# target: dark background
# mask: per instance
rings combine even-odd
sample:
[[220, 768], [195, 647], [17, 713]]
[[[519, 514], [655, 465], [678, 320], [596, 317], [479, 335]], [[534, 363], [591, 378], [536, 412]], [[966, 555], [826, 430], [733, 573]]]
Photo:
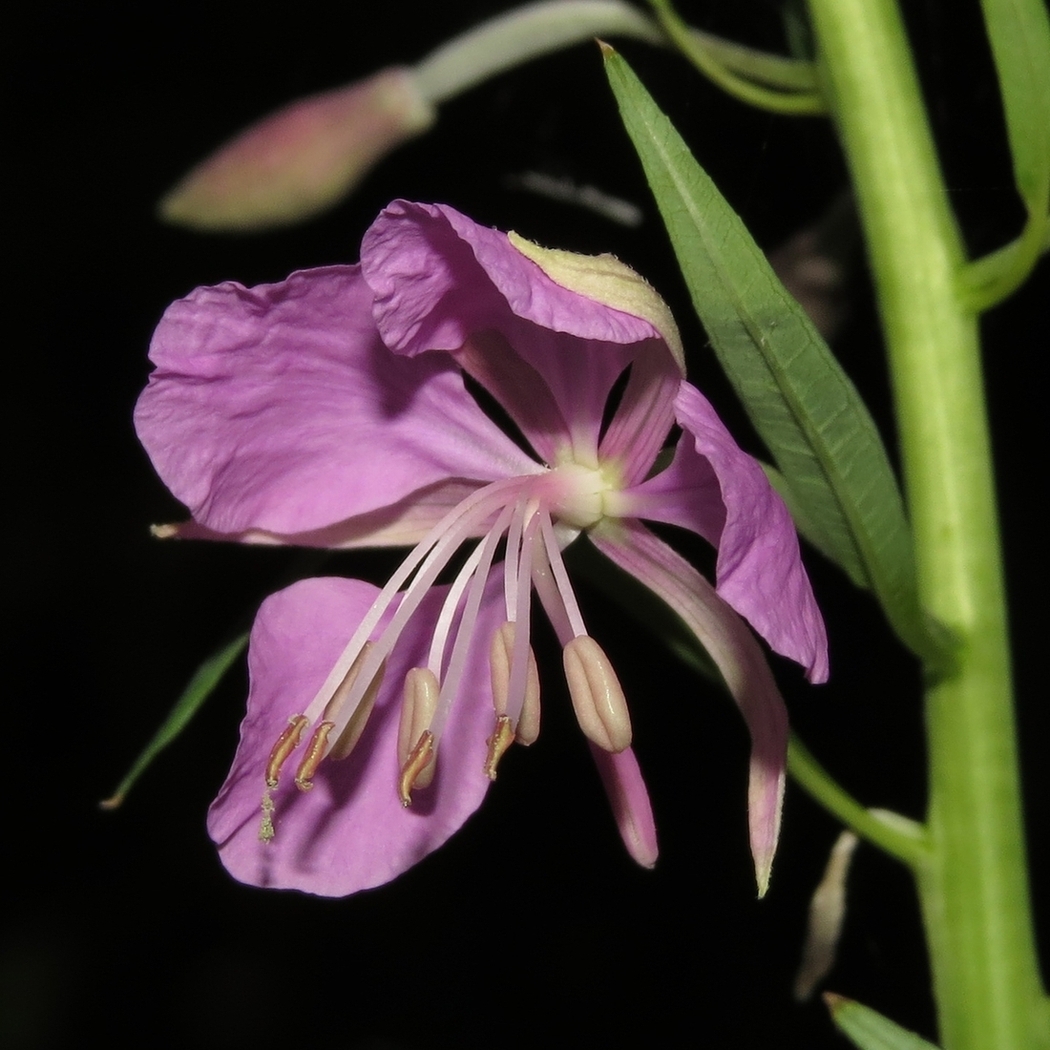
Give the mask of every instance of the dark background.
[[[338, 902], [239, 887], [223, 873], [202, 821], [231, 757], [246, 686], [239, 670], [114, 814], [97, 810], [198, 664], [291, 566], [290, 552], [151, 541], [146, 526], [180, 516], [136, 442], [129, 415], [148, 373], [145, 346], [164, 306], [200, 283], [277, 280], [295, 268], [356, 259], [361, 233], [391, 197], [447, 202], [481, 221], [575, 251], [612, 251], [646, 275], [672, 304], [692, 353], [692, 375], [751, 449], [760, 451], [707, 351], [591, 46], [583, 46], [507, 74], [444, 107], [438, 127], [382, 163], [348, 203], [303, 228], [263, 237], [200, 237], [158, 225], [153, 202], [193, 162], [247, 122], [286, 101], [422, 54], [507, 3], [460, 0], [411, 19], [412, 5], [297, 0], [295, 4], [36, 3], [20, 10], [2, 48], [10, 119], [7, 259], [8, 463], [8, 777], [2, 831], [7, 881], [0, 932], [0, 1043], [12, 1047], [71, 1047], [104, 1040], [154, 1046], [336, 1045], [367, 1050], [560, 1044], [812, 1048], [843, 1046], [818, 1002], [798, 1007], [789, 996], [809, 899], [838, 827], [792, 786], [770, 895], [756, 903], [745, 829], [746, 734], [731, 704], [692, 677], [594, 595], [582, 593], [592, 630], [613, 654], [634, 709], [637, 751], [651, 787], [663, 852], [655, 872], [638, 870], [624, 854], [555, 672], [547, 675], [544, 736], [532, 749], [509, 754], [482, 810], [446, 847], [392, 885]], [[1045, 387], [1032, 379], [1047, 350], [1045, 263], [1030, 287], [986, 319], [989, 377], [1020, 688], [1020, 714], [1031, 829], [1047, 827], [1044, 530], [1035, 512], [1045, 462]], [[923, 799], [921, 717], [916, 669], [891, 642], [878, 612], [811, 551], [807, 560], [831, 630], [833, 682], [810, 690], [792, 667], [779, 668], [795, 723], [808, 743], [863, 801], [919, 816]], [[722, 97], [677, 58], [626, 41], [622, 48], [764, 247], [815, 220], [844, 184], [843, 166], [827, 123], [771, 118]], [[925, 0], [908, 7], [956, 205], [974, 250], [989, 250], [1015, 234], [1020, 213], [1010, 185], [993, 74], [978, 31], [976, 1]], [[850, 881], [850, 909], [839, 965], [826, 985], [934, 1035], [915, 898], [901, 869], [862, 847]], [[836, 347], [891, 437], [892, 419], [873, 309], [861, 269]], [[583, 210], [508, 188], [507, 178], [531, 170], [595, 185], [644, 208], [644, 225], [629, 230]], [[681, 7], [694, 23], [774, 50], [782, 38], [772, 0], [699, 0]], [[1046, 934], [1050, 864], [1044, 840], [1033, 844], [1036, 902]], [[390, 562], [358, 554], [334, 569], [380, 581]]]

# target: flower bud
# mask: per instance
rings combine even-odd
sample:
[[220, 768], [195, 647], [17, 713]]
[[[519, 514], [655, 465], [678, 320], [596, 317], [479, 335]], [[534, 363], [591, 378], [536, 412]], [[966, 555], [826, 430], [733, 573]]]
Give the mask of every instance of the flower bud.
[[250, 126], [194, 168], [160, 201], [159, 212], [166, 221], [207, 231], [259, 231], [303, 221], [333, 205], [354, 188], [375, 163], [401, 143], [427, 129], [435, 119], [434, 108], [423, 98], [409, 69], [391, 67], [352, 85], [296, 101]]

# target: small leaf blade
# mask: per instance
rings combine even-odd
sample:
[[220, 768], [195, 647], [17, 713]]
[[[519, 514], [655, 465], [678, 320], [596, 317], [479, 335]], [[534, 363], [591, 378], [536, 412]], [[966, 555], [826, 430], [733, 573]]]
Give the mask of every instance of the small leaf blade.
[[161, 751], [177, 738], [198, 710], [211, 694], [234, 662], [247, 646], [248, 636], [247, 632], [237, 636], [217, 650], [200, 665], [164, 721], [135, 761], [112, 795], [100, 803], [101, 808], [111, 810], [120, 807], [130, 789]]
[[824, 996], [825, 1002], [831, 1012], [834, 1023], [860, 1050], [938, 1050], [937, 1046], [895, 1023], [872, 1009], [852, 1000], [827, 992]]
[[982, 9], [1000, 85], [1017, 188], [1030, 209], [1045, 218], [1050, 198], [1050, 16], [1043, 0], [982, 0]]

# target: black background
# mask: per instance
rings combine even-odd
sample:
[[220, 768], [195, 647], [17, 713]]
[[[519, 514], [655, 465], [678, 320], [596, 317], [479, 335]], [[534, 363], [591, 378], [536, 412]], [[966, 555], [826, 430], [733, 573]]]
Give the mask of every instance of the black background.
[[[300, 267], [355, 260], [362, 231], [393, 197], [450, 203], [479, 221], [579, 252], [613, 251], [648, 277], [673, 305], [691, 352], [692, 379], [710, 395], [745, 445], [760, 451], [706, 348], [590, 44], [506, 74], [444, 107], [438, 127], [382, 163], [347, 204], [304, 227], [263, 237], [202, 237], [158, 225], [153, 202], [188, 166], [244, 124], [286, 101], [409, 60], [508, 3], [458, 0], [414, 18], [412, 5], [297, 0], [295, 5], [39, 3], [20, 10], [3, 46], [10, 129], [7, 257], [8, 527], [7, 787], [1, 831], [8, 885], [0, 934], [0, 1041], [6, 1046], [78, 1046], [98, 1039], [154, 1046], [336, 1045], [366, 1050], [563, 1044], [748, 1047], [843, 1047], [819, 1002], [798, 1007], [789, 997], [808, 901], [838, 828], [792, 786], [769, 898], [755, 902], [745, 831], [746, 735], [731, 704], [692, 677], [594, 595], [582, 594], [591, 629], [613, 654], [634, 709], [637, 751], [651, 787], [663, 852], [655, 872], [639, 871], [624, 854], [554, 670], [547, 674], [544, 736], [532, 749], [509, 754], [482, 810], [446, 847], [392, 885], [339, 902], [240, 887], [223, 873], [202, 821], [232, 754], [246, 683], [238, 671], [113, 815], [97, 810], [200, 660], [265, 596], [291, 561], [290, 552], [151, 541], [147, 524], [180, 516], [137, 444], [129, 417], [148, 372], [144, 348], [164, 305], [201, 283], [275, 280]], [[1047, 352], [1045, 263], [1029, 287], [986, 319], [987, 361], [1011, 595], [1030, 830], [1047, 826], [1044, 531], [1037, 511], [1045, 469], [1045, 386], [1032, 380]], [[830, 625], [833, 682], [811, 690], [792, 667], [779, 667], [795, 724], [816, 753], [864, 802], [922, 814], [921, 716], [916, 668], [892, 643], [877, 611], [811, 551], [807, 560]], [[625, 41], [622, 49], [762, 244], [771, 247], [816, 218], [844, 183], [843, 165], [827, 123], [772, 118], [725, 99], [673, 56]], [[1011, 188], [994, 78], [978, 30], [976, 1], [925, 0], [908, 9], [955, 204], [974, 250], [990, 250], [1014, 234], [1021, 214]], [[916, 905], [907, 878], [894, 863], [862, 847], [850, 881], [851, 908], [832, 988], [866, 1002], [931, 1037], [934, 1033]], [[891, 437], [889, 396], [869, 294], [858, 272], [850, 320], [835, 345]], [[530, 170], [592, 184], [641, 205], [646, 220], [638, 230], [508, 187], [508, 179]], [[712, 0], [681, 5], [694, 23], [772, 49], [782, 45], [772, 0]], [[1050, 864], [1044, 841], [1033, 842], [1035, 901], [1046, 933]], [[334, 569], [381, 581], [391, 561], [358, 554]]]

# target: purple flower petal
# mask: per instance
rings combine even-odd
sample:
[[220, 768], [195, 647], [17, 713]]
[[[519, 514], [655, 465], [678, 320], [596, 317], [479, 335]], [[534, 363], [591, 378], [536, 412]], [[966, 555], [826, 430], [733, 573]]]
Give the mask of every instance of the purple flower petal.
[[210, 810], [208, 828], [227, 870], [238, 880], [258, 886], [295, 889], [326, 896], [342, 896], [389, 881], [445, 842], [480, 804], [490, 783], [483, 770], [494, 717], [487, 664], [489, 641], [504, 612], [496, 587], [482, 607], [463, 680], [471, 685], [456, 700], [437, 750], [437, 772], [432, 787], [417, 792], [412, 808], [404, 809], [397, 796], [397, 735], [402, 683], [408, 669], [425, 663], [431, 633], [447, 588], [433, 588], [402, 635], [388, 662], [384, 683], [365, 732], [352, 754], [343, 761], [322, 761], [308, 794], [293, 786], [294, 754], [273, 793], [275, 836], [269, 844], [258, 840], [265, 766], [274, 743], [290, 718], [306, 707], [377, 595], [377, 588], [361, 581], [336, 578], [307, 579], [269, 597], [261, 607], [252, 632], [249, 653], [251, 692], [232, 769]]
[[[541, 419], [536, 420], [537, 398], [506, 382], [491, 391], [516, 421], [539, 454], [550, 462], [571, 435], [571, 446], [581, 459], [594, 455], [608, 392], [633, 357], [633, 345], [661, 336], [650, 322], [611, 308], [560, 286], [511, 244], [505, 233], [479, 226], [450, 207], [395, 201], [383, 212], [366, 234], [362, 246], [362, 269], [376, 296], [375, 317], [384, 342], [399, 354], [416, 355], [435, 349], [457, 351], [478, 333], [497, 332], [549, 391]], [[497, 371], [491, 368], [477, 378], [483, 383]]]
[[234, 283], [200, 289], [169, 307], [154, 336], [150, 354], [157, 367], [135, 410], [136, 428], [161, 477], [201, 525], [224, 534], [256, 529], [282, 535], [312, 531], [393, 504], [415, 491], [453, 477], [485, 481], [537, 468], [481, 411], [464, 388], [459, 370], [445, 354], [413, 359], [392, 356], [379, 340], [371, 315], [371, 294], [357, 267], [332, 267], [296, 273], [281, 283], [249, 289]]
[[787, 711], [761, 649], [744, 623], [694, 568], [638, 522], [624, 521], [614, 529], [596, 528], [591, 537], [600, 551], [662, 598], [683, 620], [715, 662], [748, 727], [752, 742], [748, 796], [750, 840], [760, 897], [766, 892], [778, 837], [785, 778], [788, 731]]
[[821, 682], [828, 677], [827, 639], [824, 625], [801, 560], [796, 532], [786, 507], [770, 485], [758, 462], [740, 449], [704, 396], [690, 384], [683, 383], [676, 399], [676, 417], [684, 432], [671, 467], [625, 494], [625, 506], [639, 517], [683, 526], [702, 535], [717, 547], [717, 592], [758, 631], [774, 650], [805, 666], [810, 681]]

